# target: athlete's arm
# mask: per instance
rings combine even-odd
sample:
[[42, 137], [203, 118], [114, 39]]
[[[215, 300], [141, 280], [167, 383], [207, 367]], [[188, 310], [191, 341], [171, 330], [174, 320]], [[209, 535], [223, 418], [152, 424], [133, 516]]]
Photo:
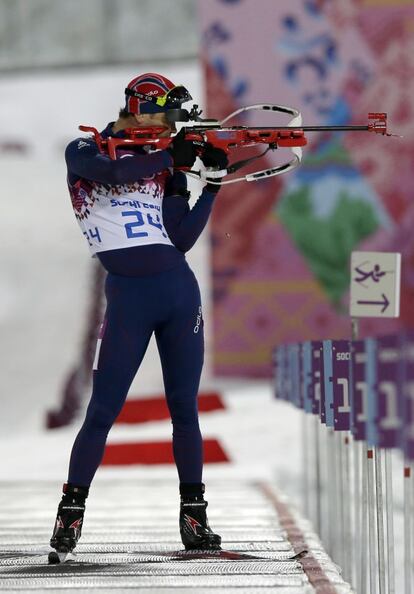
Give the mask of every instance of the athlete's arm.
[[163, 150], [146, 155], [126, 155], [122, 158], [113, 160], [106, 155], [100, 153], [96, 144], [92, 139], [78, 139], [71, 142], [66, 148], [65, 157], [69, 171], [73, 174], [86, 179], [112, 185], [134, 182], [141, 178], [150, 176], [173, 166], [172, 158], [168, 152]]
[[194, 206], [190, 209], [186, 192], [186, 176], [181, 172], [175, 172], [169, 183], [167, 183], [165, 196], [163, 202], [163, 217], [164, 225], [171, 240], [177, 249], [183, 252], [189, 251], [193, 246], [202, 232], [206, 225], [211, 212], [215, 194], [208, 191], [204, 188], [199, 198]]

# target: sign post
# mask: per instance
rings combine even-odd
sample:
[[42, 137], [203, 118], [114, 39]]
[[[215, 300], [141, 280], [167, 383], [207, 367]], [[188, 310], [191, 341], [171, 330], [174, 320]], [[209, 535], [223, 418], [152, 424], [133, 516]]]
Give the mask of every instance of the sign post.
[[[351, 256], [351, 277], [350, 314], [353, 321], [353, 340], [358, 339], [357, 318], [362, 317], [399, 317], [400, 299], [401, 254], [388, 252], [353, 252]], [[368, 488], [369, 511], [370, 553], [370, 593], [377, 592], [377, 584], [375, 578], [375, 552], [372, 545], [375, 530], [374, 493], [373, 477], [374, 467], [371, 463], [375, 462], [375, 476], [376, 490], [378, 541], [377, 545], [379, 565], [379, 588], [380, 594], [385, 594], [385, 574], [384, 545], [382, 536], [383, 526], [383, 505], [381, 460], [379, 447], [372, 448], [369, 444], [366, 449], [366, 453], [368, 464], [368, 482], [363, 475], [363, 489]], [[393, 527], [387, 533], [388, 545], [388, 576], [389, 590], [393, 591], [394, 587], [393, 580], [393, 543], [388, 540], [393, 533]], [[391, 469], [390, 452], [385, 450], [387, 475], [386, 485], [390, 484]], [[389, 516], [391, 492], [387, 492], [387, 516]], [[392, 516], [387, 518], [387, 525], [392, 527]], [[365, 592], [365, 582], [362, 586]]]

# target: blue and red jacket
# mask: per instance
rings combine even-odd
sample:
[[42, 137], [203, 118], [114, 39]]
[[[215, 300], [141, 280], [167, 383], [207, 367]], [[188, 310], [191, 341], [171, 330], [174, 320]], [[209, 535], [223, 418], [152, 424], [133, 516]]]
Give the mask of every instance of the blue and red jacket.
[[[204, 228], [210, 215], [215, 195], [204, 188], [195, 205], [190, 209], [187, 196], [187, 183], [185, 173], [178, 171], [173, 172], [172, 156], [165, 150], [148, 153], [141, 147], [126, 151], [115, 160], [110, 159], [108, 155], [100, 153], [94, 138], [78, 138], [67, 145], [65, 155], [68, 171], [68, 184], [75, 215], [88, 242], [92, 253], [98, 257], [106, 269], [113, 274], [128, 276], [138, 276], [158, 273], [173, 268], [185, 259], [185, 253], [194, 245]], [[103, 138], [110, 136], [125, 137], [124, 132], [112, 133], [112, 121], [101, 134]]]

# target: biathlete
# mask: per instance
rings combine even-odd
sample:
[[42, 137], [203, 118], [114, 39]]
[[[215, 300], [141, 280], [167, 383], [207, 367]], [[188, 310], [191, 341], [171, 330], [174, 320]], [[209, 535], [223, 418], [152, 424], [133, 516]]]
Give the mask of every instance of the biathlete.
[[[179, 478], [180, 507], [179, 522], [181, 538], [186, 549], [220, 548], [221, 538], [208, 525], [202, 478], [202, 439], [198, 421], [197, 396], [203, 363], [204, 346], [202, 310], [198, 283], [185, 258], [185, 253], [194, 245], [207, 223], [219, 185], [206, 185], [194, 206], [190, 209], [185, 174], [173, 168], [193, 166], [196, 158], [196, 147], [178, 132], [167, 150], [148, 151], [144, 146], [121, 151], [116, 161], [101, 153], [93, 138], [79, 138], [69, 143], [65, 154], [68, 171], [68, 186], [75, 215], [93, 256], [97, 256], [108, 273], [105, 288], [107, 306], [97, 345], [93, 375], [93, 391], [84, 422], [75, 440], [71, 454], [68, 477], [65, 484], [50, 545], [60, 553], [72, 552], [81, 534], [86, 500], [92, 480], [103, 456], [107, 434], [121, 410], [133, 379], [142, 361], [152, 334], [154, 332], [161, 361], [166, 397], [173, 425], [173, 450]], [[159, 74], [147, 73], [133, 79], [126, 89], [126, 104], [116, 122], [108, 123], [101, 137], [125, 137], [127, 128], [164, 126], [163, 137], [176, 132], [174, 118], [182, 103], [192, 99], [188, 91]], [[222, 169], [228, 164], [225, 152], [207, 145], [201, 158], [206, 166]]]

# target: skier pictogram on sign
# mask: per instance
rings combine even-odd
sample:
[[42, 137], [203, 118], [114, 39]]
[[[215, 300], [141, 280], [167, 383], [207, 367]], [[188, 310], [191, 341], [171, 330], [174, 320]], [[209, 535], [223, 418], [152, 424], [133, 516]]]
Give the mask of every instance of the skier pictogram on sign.
[[354, 317], [399, 317], [400, 282], [401, 254], [385, 252], [353, 252], [351, 259], [351, 286], [350, 315]]
[[378, 283], [382, 277], [386, 274], [386, 271], [382, 271], [380, 265], [375, 264], [372, 270], [364, 270], [363, 267], [368, 262], [364, 262], [361, 266], [354, 268], [357, 275], [354, 279], [357, 282], [362, 284], [370, 279], [374, 282]]

